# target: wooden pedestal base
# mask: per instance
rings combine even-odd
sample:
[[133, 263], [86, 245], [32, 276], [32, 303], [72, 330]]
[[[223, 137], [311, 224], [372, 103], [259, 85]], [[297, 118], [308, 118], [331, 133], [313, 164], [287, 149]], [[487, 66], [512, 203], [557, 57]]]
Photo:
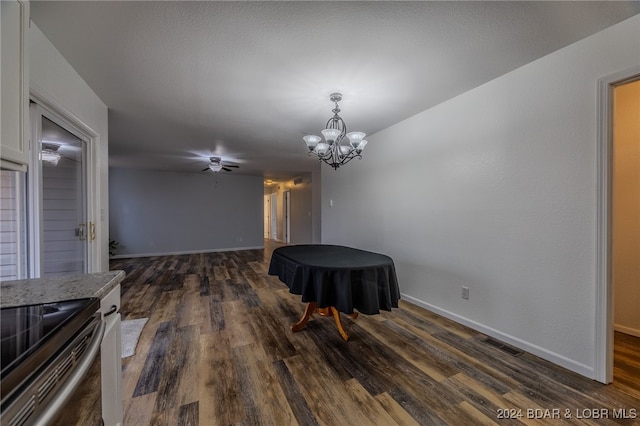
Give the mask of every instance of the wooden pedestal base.
[[[349, 337], [343, 328], [339, 311], [332, 306], [324, 308], [318, 308], [316, 302], [309, 302], [306, 307], [302, 318], [296, 323], [291, 326], [291, 331], [296, 332], [303, 330], [315, 311], [322, 316], [333, 316], [335, 320], [338, 330], [343, 339], [347, 341]], [[351, 314], [347, 314], [353, 319], [357, 319], [359, 313], [355, 312]]]

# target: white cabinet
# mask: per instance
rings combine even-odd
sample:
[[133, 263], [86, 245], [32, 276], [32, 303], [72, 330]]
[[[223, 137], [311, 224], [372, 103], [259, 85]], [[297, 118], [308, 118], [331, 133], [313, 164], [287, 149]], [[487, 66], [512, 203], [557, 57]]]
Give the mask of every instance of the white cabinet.
[[27, 41], [29, 22], [29, 3], [25, 0], [1, 0], [0, 5], [0, 23], [1, 60], [0, 85], [1, 90], [0, 117], [0, 166], [5, 169], [26, 171], [28, 160], [29, 129], [28, 122], [29, 86]]
[[101, 382], [102, 404], [102, 416], [105, 426], [116, 426], [122, 424], [122, 418], [123, 414], [121, 392], [121, 331], [120, 298], [121, 286], [118, 285], [101, 300], [101, 305], [100, 310], [106, 326], [101, 349]]

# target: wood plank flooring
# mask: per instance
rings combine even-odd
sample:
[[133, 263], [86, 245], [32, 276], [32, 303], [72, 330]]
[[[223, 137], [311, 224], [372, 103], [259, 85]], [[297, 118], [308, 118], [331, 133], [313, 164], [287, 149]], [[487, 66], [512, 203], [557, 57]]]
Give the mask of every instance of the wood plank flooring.
[[623, 391], [635, 397], [640, 399], [640, 338], [618, 332], [614, 332], [614, 381], [613, 385]]
[[[486, 342], [486, 336], [401, 300], [400, 308], [374, 316], [360, 315], [355, 321], [344, 315], [342, 321], [351, 340], [343, 342], [332, 318], [314, 316], [304, 331], [292, 333], [288, 327], [299, 319], [304, 309], [299, 296], [291, 295], [285, 285], [266, 273], [271, 250], [257, 250], [117, 260], [111, 262], [111, 269], [124, 269], [127, 273], [122, 292], [122, 312], [124, 319], [149, 317], [134, 356], [123, 359], [123, 391], [126, 425], [445, 425], [586, 424], [591, 425], [640, 424], [640, 400], [611, 385], [605, 386], [563, 369], [527, 353], [513, 355]], [[620, 419], [621, 414], [636, 418]]]

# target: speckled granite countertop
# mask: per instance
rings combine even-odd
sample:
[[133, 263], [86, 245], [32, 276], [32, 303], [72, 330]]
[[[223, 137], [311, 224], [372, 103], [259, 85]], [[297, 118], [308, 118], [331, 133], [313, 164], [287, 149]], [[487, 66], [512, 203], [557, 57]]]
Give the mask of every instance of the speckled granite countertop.
[[81, 274], [44, 278], [0, 282], [0, 308], [29, 304], [43, 303], [91, 297], [101, 298], [106, 295], [124, 279], [125, 271], [111, 271], [102, 273]]

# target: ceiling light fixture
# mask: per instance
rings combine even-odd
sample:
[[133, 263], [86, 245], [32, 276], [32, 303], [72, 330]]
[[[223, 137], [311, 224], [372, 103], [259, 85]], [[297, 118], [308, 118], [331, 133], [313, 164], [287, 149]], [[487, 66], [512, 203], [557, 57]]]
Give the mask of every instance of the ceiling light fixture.
[[210, 170], [216, 173], [222, 170], [228, 172], [232, 172], [231, 168], [239, 168], [239, 165], [234, 165], [228, 164], [223, 162], [221, 157], [209, 157], [210, 162], [206, 169], [201, 170], [204, 171]]
[[215, 172], [219, 172], [222, 168], [223, 167], [221, 163], [219, 162], [212, 162], [208, 167], [211, 171]]
[[60, 146], [61, 145], [48, 143], [43, 143], [42, 146], [41, 156], [41, 160], [51, 164], [57, 166], [61, 157], [61, 154], [57, 152]]
[[[342, 94], [333, 92], [330, 96], [330, 100], [335, 103], [335, 108], [331, 111], [335, 114], [328, 121], [325, 129], [321, 131], [325, 139], [323, 143], [321, 137], [314, 135], [309, 135], [302, 137], [309, 150], [309, 155], [314, 154], [318, 156], [320, 160], [326, 163], [335, 169], [349, 162], [354, 158], [362, 158], [361, 154], [363, 150], [368, 142], [364, 138], [366, 134], [358, 131], [347, 133], [347, 127], [343, 120], [338, 114], [340, 110], [338, 103], [342, 100]], [[343, 144], [345, 137], [349, 142]]]

